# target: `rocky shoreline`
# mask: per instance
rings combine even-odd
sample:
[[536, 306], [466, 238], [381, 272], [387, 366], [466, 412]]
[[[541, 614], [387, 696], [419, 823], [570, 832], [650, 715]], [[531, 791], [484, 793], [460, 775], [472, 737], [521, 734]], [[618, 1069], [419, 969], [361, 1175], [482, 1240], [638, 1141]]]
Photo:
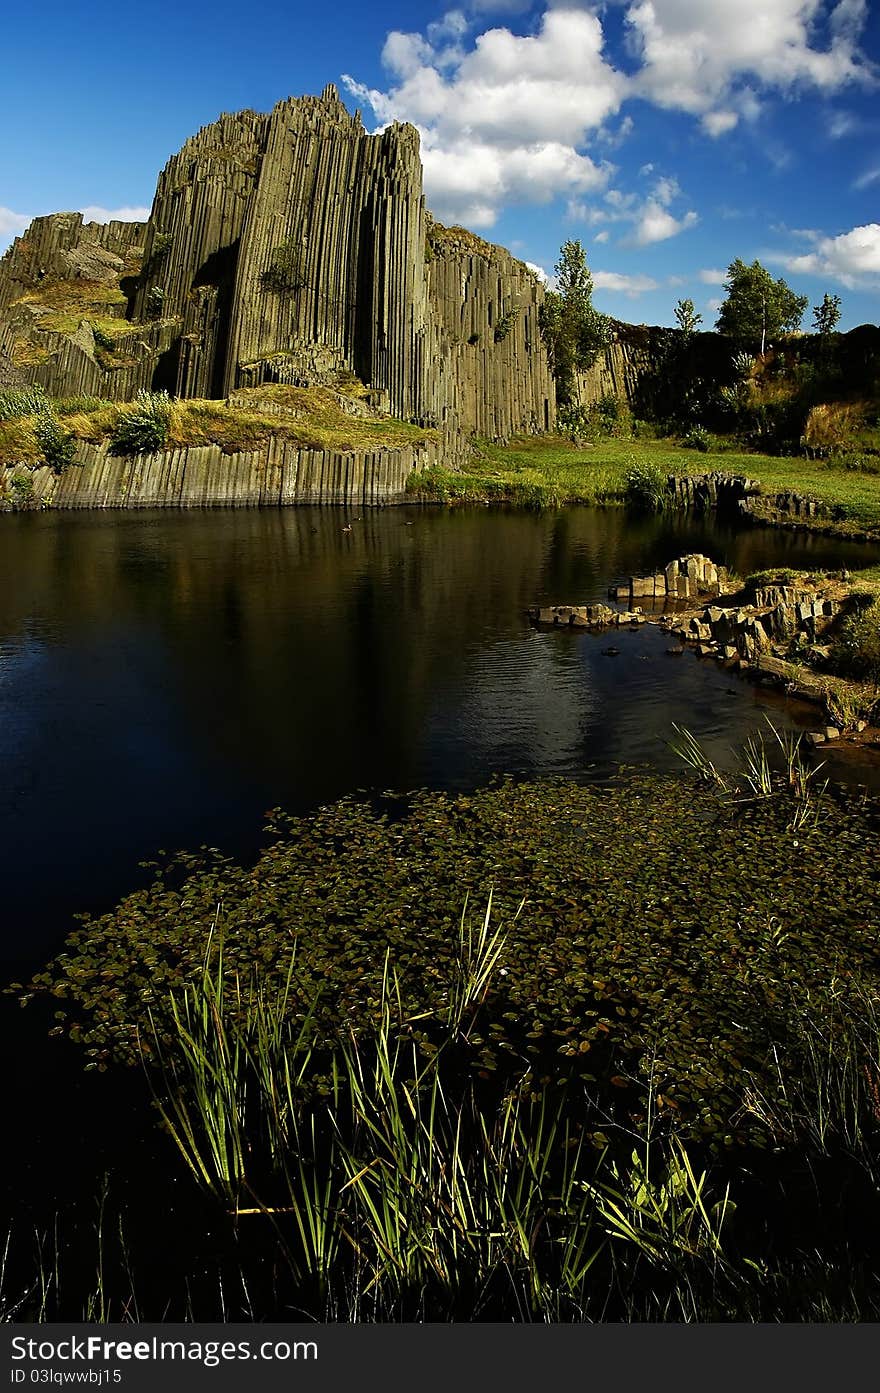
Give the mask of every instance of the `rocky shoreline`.
[[821, 671], [821, 664], [828, 657], [836, 623], [851, 609], [851, 589], [845, 577], [806, 578], [790, 584], [775, 582], [749, 587], [730, 579], [726, 570], [699, 553], [673, 559], [662, 571], [630, 578], [612, 587], [608, 597], [626, 608], [604, 604], [535, 606], [528, 610], [529, 619], [539, 627], [561, 627], [595, 632], [654, 625], [681, 644], [667, 651], [676, 655], [690, 647], [700, 658], [713, 659], [763, 686], [784, 690], [786, 695], [821, 707], [826, 719], [821, 728], [809, 733], [808, 741], [815, 746], [844, 736], [880, 746], [880, 729], [874, 731], [863, 715], [878, 701], [878, 692], [867, 684], [844, 683]]
[[666, 490], [670, 506], [686, 510], [705, 511], [728, 511], [757, 524], [790, 530], [814, 532], [821, 535], [836, 536], [852, 541], [877, 541], [880, 537], [880, 530], [862, 527], [848, 519], [843, 506], [824, 503], [816, 498], [790, 490], [764, 493], [761, 484], [745, 475], [713, 471], [702, 474], [684, 476], [668, 475]]

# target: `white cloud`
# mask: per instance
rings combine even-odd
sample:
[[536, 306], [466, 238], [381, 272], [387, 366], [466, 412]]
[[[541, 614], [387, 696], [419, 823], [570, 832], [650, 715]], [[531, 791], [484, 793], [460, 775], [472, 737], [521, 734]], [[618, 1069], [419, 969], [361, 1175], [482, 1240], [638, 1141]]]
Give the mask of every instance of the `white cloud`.
[[708, 285], [722, 285], [726, 281], [727, 275], [727, 271], [719, 268], [704, 268], [699, 271], [698, 275], [701, 282]]
[[851, 288], [860, 285], [880, 285], [880, 223], [870, 223], [834, 237], [821, 239], [813, 252], [784, 260], [789, 271], [826, 276]]
[[32, 219], [28, 215], [17, 213], [10, 209], [0, 206], [0, 240], [9, 240], [24, 230], [29, 224]]
[[866, 171], [854, 181], [852, 188], [855, 190], [860, 191], [868, 187], [872, 184], [880, 180], [880, 164]]
[[462, 39], [470, 28], [470, 22], [465, 14], [461, 10], [457, 9], [445, 13], [439, 21], [435, 21], [428, 25], [427, 32], [427, 37], [430, 44], [435, 45], [448, 41], [456, 42]]
[[595, 271], [593, 275], [594, 287], [599, 290], [625, 294], [632, 298], [644, 293], [658, 288], [658, 282], [644, 274], [628, 275], [605, 271]]
[[631, 116], [625, 115], [616, 128], [611, 131], [605, 127], [599, 128], [595, 133], [596, 141], [611, 149], [617, 148], [624, 143], [634, 130], [635, 124]]
[[723, 302], [717, 298], [710, 298], [706, 303], [705, 308], [713, 313], [717, 313], [721, 308]]
[[[387, 37], [382, 56], [390, 77], [387, 89], [370, 88], [348, 76], [343, 80], [362, 105], [371, 107], [381, 127], [395, 120], [410, 121], [422, 134], [427, 199], [440, 216], [488, 227], [508, 201], [544, 202], [556, 196], [572, 199], [609, 181], [612, 169], [594, 154], [628, 137], [633, 119], [620, 110], [630, 98], [694, 114], [710, 137], [721, 137], [740, 122], [758, 120], [768, 90], [790, 94], [806, 84], [830, 97], [850, 84], [874, 82], [877, 71], [858, 48], [867, 17], [867, 0], [833, 0], [823, 29], [823, 0], [607, 0], [623, 8], [632, 72], [615, 66], [605, 49], [604, 8], [581, 0], [547, 0], [534, 30], [521, 34], [501, 23], [474, 33], [489, 15], [514, 15], [530, 7], [524, 0], [462, 0], [419, 34], [393, 30]], [[674, 216], [657, 188], [650, 207], [643, 208], [635, 241], [642, 246], [677, 234], [696, 221], [696, 213]], [[767, 148], [777, 166], [788, 157], [785, 150]]]
[[703, 127], [713, 137], [732, 129], [741, 115], [754, 120], [757, 101], [752, 82], [787, 92], [806, 85], [832, 94], [850, 83], [872, 81], [876, 75], [873, 66], [858, 50], [867, 15], [867, 0], [838, 0], [830, 15], [828, 41], [823, 43], [817, 29], [822, 10], [819, 0], [632, 0], [625, 11], [631, 49], [641, 64], [633, 82], [639, 93], [661, 107], [683, 110], [702, 117]]
[[828, 123], [827, 133], [831, 139], [841, 139], [855, 132], [861, 126], [858, 118], [851, 113], [844, 111], [832, 113]]
[[734, 111], [722, 109], [708, 112], [703, 116], [701, 124], [706, 133], [713, 137], [721, 136], [735, 127], [739, 121], [739, 114]]
[[558, 194], [575, 195], [605, 186], [612, 167], [582, 152], [588, 137], [618, 112], [628, 81], [603, 59], [603, 29], [597, 15], [572, 7], [547, 9], [536, 34], [521, 36], [502, 26], [477, 35], [467, 53], [446, 44], [459, 45], [465, 31], [453, 11], [444, 17], [441, 30], [432, 26], [426, 34], [389, 33], [382, 56], [393, 80], [388, 92], [369, 89], [348, 76], [344, 80], [354, 95], [371, 106], [381, 124], [404, 119], [419, 127], [422, 138], [426, 194], [439, 216], [490, 226], [501, 207], [509, 201], [545, 202]]
[[538, 264], [527, 261], [525, 264], [534, 274], [542, 284], [546, 285], [550, 282], [550, 277], [546, 270]]
[[[569, 200], [567, 214], [570, 219], [594, 226], [606, 223], [630, 222], [634, 231], [624, 240], [627, 245], [644, 246], [670, 238], [695, 225], [699, 220], [697, 213], [691, 209], [678, 218], [669, 211], [669, 205], [683, 194], [677, 180], [669, 175], [656, 178], [648, 197], [641, 199], [634, 193], [612, 188], [605, 191], [603, 203], [598, 205], [575, 199]], [[654, 165], [645, 165], [639, 172], [643, 175], [653, 173]]]
[[89, 205], [78, 210], [83, 216], [85, 222], [107, 223], [111, 221], [136, 222], [144, 222], [149, 218], [150, 208], [143, 206], [123, 206], [112, 210], [99, 205]]
[[640, 214], [632, 239], [635, 245], [644, 246], [672, 238], [696, 224], [699, 220], [695, 210], [688, 211], [682, 218], [677, 219], [653, 197], [647, 201]]
[[436, 141], [431, 133], [423, 138], [422, 155], [426, 188], [432, 211], [443, 221], [462, 221], [472, 226], [489, 227], [494, 223], [500, 207], [509, 202], [547, 203], [562, 189], [580, 192], [603, 188], [611, 171], [562, 143], [550, 142], [504, 149], [488, 141], [461, 141], [448, 146]]
[[594, 240], [597, 243], [607, 243], [610, 235], [608, 230], [604, 229], [595, 235]]

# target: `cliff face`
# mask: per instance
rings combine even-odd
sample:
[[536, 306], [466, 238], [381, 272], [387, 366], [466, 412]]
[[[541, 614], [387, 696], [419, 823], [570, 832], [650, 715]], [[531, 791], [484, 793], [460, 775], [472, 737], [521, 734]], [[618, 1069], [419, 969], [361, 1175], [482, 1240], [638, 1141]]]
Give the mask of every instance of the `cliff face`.
[[374, 405], [408, 421], [494, 437], [548, 429], [555, 420], [555, 392], [537, 322], [544, 290], [526, 267], [501, 249], [433, 223], [424, 206], [417, 132], [398, 124], [370, 136], [329, 86], [320, 98], [287, 99], [266, 116], [248, 111], [224, 116], [192, 137], [162, 171], [147, 225], [84, 226], [78, 214], [37, 220], [0, 261], [0, 351], [27, 380], [41, 382], [52, 395], [89, 394], [124, 400], [141, 387], [164, 388], [182, 397], [227, 397], [237, 388], [277, 381], [311, 386], [352, 372], [371, 389]]
[[[405, 503], [407, 480], [412, 472], [438, 463], [437, 446], [391, 448], [374, 451], [338, 451], [302, 448], [278, 438], [257, 449], [226, 454], [216, 445], [183, 447], [154, 454], [119, 457], [106, 448], [79, 443], [76, 466], [60, 475], [48, 466], [32, 469], [0, 465], [0, 512], [15, 507], [50, 507], [54, 509], [227, 508], [272, 507], [312, 504], [372, 506]], [[23, 484], [26, 502], [19, 491]]]

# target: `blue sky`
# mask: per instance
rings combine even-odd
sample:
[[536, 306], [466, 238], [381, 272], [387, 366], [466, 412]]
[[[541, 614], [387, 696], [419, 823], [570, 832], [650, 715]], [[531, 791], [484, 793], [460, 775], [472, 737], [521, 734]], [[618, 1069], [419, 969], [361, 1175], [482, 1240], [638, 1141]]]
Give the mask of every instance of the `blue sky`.
[[562, 241], [578, 237], [586, 247], [600, 309], [635, 322], [672, 323], [675, 301], [689, 296], [712, 327], [725, 268], [734, 258], [759, 259], [815, 304], [826, 290], [841, 295], [844, 328], [880, 319], [880, 6], [865, 0], [614, 0], [601, 5], [500, 0], [394, 3], [372, 8], [346, 0], [319, 8], [264, 0], [249, 13], [225, 0], [155, 0], [147, 9], [96, 0], [85, 10], [46, 0], [35, 19], [18, 6], [7, 15], [0, 116], [6, 137], [0, 157], [0, 248], [37, 213], [82, 208], [97, 216], [144, 216], [160, 167], [191, 133], [226, 109], [268, 110], [280, 97], [318, 92], [331, 80], [371, 130], [399, 118], [420, 127], [429, 207], [445, 221], [459, 221], [551, 273]]

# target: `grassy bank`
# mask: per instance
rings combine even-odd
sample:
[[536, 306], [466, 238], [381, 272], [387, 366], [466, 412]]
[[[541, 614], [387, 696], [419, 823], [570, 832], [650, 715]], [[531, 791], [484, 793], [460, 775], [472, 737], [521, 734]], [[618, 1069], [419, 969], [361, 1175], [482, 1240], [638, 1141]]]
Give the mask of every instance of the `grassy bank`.
[[865, 526], [880, 526], [880, 465], [854, 469], [835, 459], [813, 460], [798, 456], [778, 457], [731, 448], [711, 449], [706, 453], [683, 447], [670, 440], [610, 438], [588, 445], [577, 445], [562, 437], [518, 438], [506, 446], [481, 444], [473, 466], [462, 474], [437, 468], [414, 477], [410, 486], [414, 496], [449, 502], [492, 501], [555, 507], [570, 503], [611, 504], [626, 501], [628, 473], [635, 469], [656, 471], [660, 475], [684, 475], [716, 470], [746, 475], [762, 484], [764, 492], [794, 491], [843, 509], [848, 518]]

